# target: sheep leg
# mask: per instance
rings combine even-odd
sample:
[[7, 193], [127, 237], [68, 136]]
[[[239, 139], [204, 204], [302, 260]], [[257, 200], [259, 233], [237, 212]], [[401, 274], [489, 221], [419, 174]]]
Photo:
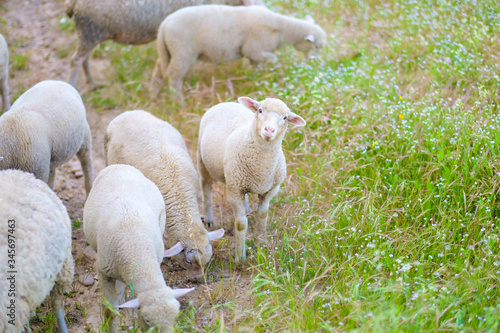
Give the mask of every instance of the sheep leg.
[[[72, 58], [71, 63], [70, 76], [68, 81], [72, 86], [76, 87], [78, 72], [80, 68], [80, 67], [84, 62], [90, 55], [91, 52], [95, 45], [93, 45], [89, 47], [84, 48], [80, 43], [77, 50], [75, 53]], [[87, 71], [84, 69], [86, 73], [86, 75], [88, 75]], [[88, 62], [87, 65], [88, 67]], [[88, 81], [88, 76], [87, 79]]]
[[153, 71], [152, 77], [149, 88], [150, 88], [150, 94], [153, 98], [157, 98], [160, 92], [163, 81], [163, 79], [161, 71], [161, 62], [159, 58], [156, 63], [155, 67]]
[[271, 200], [279, 191], [280, 185], [278, 185], [270, 190], [270, 191], [263, 195], [259, 195], [259, 202], [257, 216], [257, 221], [256, 228], [257, 234], [265, 239], [265, 234], [267, 229], [267, 225], [268, 215], [269, 204]]
[[181, 106], [185, 106], [184, 96], [182, 92], [182, 79], [187, 73], [189, 69], [194, 62], [194, 60], [189, 56], [178, 55], [174, 57], [173, 56], [167, 69], [166, 75], [169, 79], [169, 87], [175, 92], [177, 101]]
[[86, 135], [85, 140], [84, 138], [84, 143], [80, 149], [77, 153], [77, 156], [80, 161], [85, 178], [85, 186], [87, 197], [91, 189], [94, 177], [93, 170], [93, 164], [91, 152], [92, 148], [90, 130]]
[[98, 274], [99, 282], [101, 286], [101, 289], [104, 299], [108, 300], [112, 308], [111, 310], [103, 301], [102, 306], [102, 310], [107, 322], [109, 319], [109, 332], [112, 333], [116, 332], [117, 324], [117, 315], [112, 312], [118, 311], [119, 300], [119, 296], [117, 290], [116, 280], [105, 276], [99, 269]]
[[198, 151], [197, 156], [200, 176], [203, 193], [204, 213], [204, 221], [210, 229], [213, 224], [213, 213], [212, 190], [212, 185], [213, 181], [201, 158], [199, 150]]
[[247, 214], [251, 213], [251, 211], [248, 200], [248, 196], [246, 193], [244, 197], [245, 201], [244, 200], [245, 207], [245, 211]]
[[9, 110], [11, 105], [10, 104], [9, 91], [7, 74], [4, 79], [1, 80], [2, 98], [3, 103], [3, 107], [4, 111], [8, 111]]
[[235, 234], [236, 244], [235, 253], [236, 251], [235, 261], [238, 262], [242, 259], [246, 257], [246, 253], [245, 242], [248, 225], [248, 220], [245, 211], [244, 198], [244, 194], [237, 190], [228, 188], [228, 201], [232, 207], [233, 212], [235, 220]]
[[61, 333], [67, 333], [67, 326], [65, 321], [64, 310], [64, 299], [63, 295], [65, 291], [70, 288], [72, 283], [74, 271], [74, 264], [71, 253], [71, 250], [68, 250], [68, 256], [64, 263], [61, 271], [58, 275], [56, 282], [50, 294], [50, 300], [53, 313], [57, 320], [58, 327]]
[[53, 190], [54, 188], [54, 184], [56, 171], [56, 167], [50, 167], [49, 175], [47, 183], [49, 187]]
[[87, 56], [83, 62], [83, 67], [87, 80], [88, 85], [89, 83], [90, 89], [91, 90], [96, 90], [102, 87], [104, 85], [100, 84], [96, 83], [96, 82], [93, 77], [90, 67], [89, 62], [90, 55], [88, 56]]

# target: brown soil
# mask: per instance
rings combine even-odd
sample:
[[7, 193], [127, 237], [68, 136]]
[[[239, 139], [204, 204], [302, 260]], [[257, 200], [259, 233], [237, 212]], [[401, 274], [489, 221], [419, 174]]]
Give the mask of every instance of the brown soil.
[[[0, 24], [0, 31], [5, 37], [9, 45], [11, 69], [9, 82], [11, 102], [22, 93], [42, 80], [53, 79], [66, 81], [69, 76], [70, 59], [76, 44], [76, 34], [62, 34], [59, 25], [60, 18], [66, 18], [64, 0], [4, 0], [0, 5], [0, 9], [4, 22]], [[165, 260], [162, 266], [166, 283], [173, 288], [196, 287], [195, 291], [180, 299], [182, 310], [190, 306], [194, 309], [197, 323], [196, 328], [201, 331], [206, 323], [214, 323], [222, 317], [227, 326], [235, 328], [244, 315], [243, 309], [248, 308], [253, 301], [249, 295], [250, 275], [243, 265], [230, 267], [230, 257], [229, 245], [233, 238], [229, 234], [214, 252], [214, 259], [209, 268], [208, 283], [186, 283], [186, 273], [178, 264], [170, 260]], [[77, 178], [73, 172], [80, 169], [79, 161], [75, 158], [59, 168], [56, 178], [55, 191], [65, 204], [73, 225], [73, 254], [75, 261], [75, 273], [73, 287], [67, 295], [65, 310], [69, 332], [101, 332], [101, 322], [100, 308], [101, 298], [94, 263], [97, 254], [86, 244], [82, 226], [85, 192], [82, 178]], [[87, 116], [93, 135], [93, 149], [94, 169], [96, 174], [105, 167], [103, 152], [104, 131], [108, 123], [123, 110], [112, 110], [99, 113], [87, 104]], [[40, 306], [30, 322], [30, 327], [34, 332], [47, 330], [53, 321], [49, 319], [50, 308], [47, 301]], [[91, 63], [96, 80], [107, 82], [103, 69], [110, 65], [108, 60], [92, 58]], [[223, 226], [227, 229], [231, 229], [227, 207], [223, 206], [214, 206], [214, 212], [219, 211], [219, 216], [225, 215]], [[213, 310], [213, 305], [222, 304], [232, 301], [238, 310], [231, 313], [222, 307]], [[95, 283], [88, 287], [79, 282], [89, 272], [95, 279]], [[122, 322], [125, 332], [131, 325], [131, 317], [122, 310], [126, 317]], [[223, 192], [218, 189], [213, 202], [223, 202]], [[85, 87], [83, 71], [80, 71], [78, 84], [79, 88]], [[27, 58], [25, 66], [14, 66], [16, 59]], [[65, 49], [69, 49], [69, 54], [61, 53]]]

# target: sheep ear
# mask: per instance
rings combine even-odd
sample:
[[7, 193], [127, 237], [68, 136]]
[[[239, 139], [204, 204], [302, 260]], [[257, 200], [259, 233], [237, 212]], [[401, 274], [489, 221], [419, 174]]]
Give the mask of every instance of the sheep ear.
[[308, 15], [306, 15], [304, 19], [306, 21], [311, 23], [315, 23], [314, 18], [312, 16]]
[[224, 231], [225, 232], [223, 228], [221, 228], [221, 229], [213, 231], [208, 232], [208, 240], [215, 240], [220, 238], [224, 235]]
[[181, 242], [178, 242], [172, 247], [164, 252], [164, 257], [171, 257], [176, 255], [181, 252], [184, 248], [184, 247]]
[[306, 121], [300, 116], [292, 112], [291, 111], [288, 117], [288, 121], [299, 127], [302, 127], [306, 125]]
[[248, 97], [239, 97], [238, 100], [239, 103], [247, 108], [252, 111], [255, 112], [257, 111], [259, 106], [259, 102]]
[[304, 38], [304, 39], [313, 43], [315, 42], [315, 38], [314, 35], [310, 34], [305, 37]]
[[118, 308], [123, 308], [138, 309], [140, 308], [139, 301], [137, 298], [126, 302], [118, 306]]
[[186, 288], [172, 289], [175, 298], [178, 298], [183, 296], [195, 289], [194, 287], [192, 288]]

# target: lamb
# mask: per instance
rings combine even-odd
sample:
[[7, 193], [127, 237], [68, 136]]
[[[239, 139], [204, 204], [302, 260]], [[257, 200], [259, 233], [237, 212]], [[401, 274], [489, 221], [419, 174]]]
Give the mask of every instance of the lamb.
[[232, 208], [235, 220], [236, 256], [236, 261], [246, 257], [245, 241], [248, 222], [246, 214], [250, 212], [246, 193], [253, 193], [258, 194], [259, 200], [256, 231], [261, 234], [265, 232], [267, 223], [269, 203], [279, 190], [280, 185], [286, 177], [286, 163], [281, 145], [289, 122], [300, 127], [305, 126], [305, 120], [291, 111], [280, 99], [268, 98], [260, 102], [247, 97], [239, 97], [239, 103], [221, 103], [207, 110], [201, 119], [197, 155], [199, 172], [201, 179], [204, 201], [204, 220], [209, 223], [213, 223], [213, 217], [211, 191], [213, 181], [225, 182], [228, 201]]
[[24, 326], [29, 323], [30, 312], [34, 311], [50, 293], [50, 303], [60, 331], [66, 333], [67, 329], [64, 316], [64, 292], [71, 287], [74, 273], [74, 263], [72, 255], [71, 223], [65, 207], [53, 191], [43, 182], [37, 179], [31, 174], [17, 170], [0, 171], [0, 219], [4, 225], [0, 229], [0, 249], [3, 257], [2, 262], [4, 266], [0, 271], [0, 332], [11, 333], [24, 331]]
[[4, 111], [10, 110], [9, 88], [8, 84], [8, 80], [9, 72], [8, 73], [9, 59], [8, 46], [4, 37], [1, 33], [0, 36], [0, 92], [2, 96], [3, 107]]
[[180, 104], [184, 105], [184, 97], [182, 93], [182, 79], [197, 59], [218, 63], [231, 61], [245, 57], [255, 64], [267, 61], [275, 62], [278, 58], [272, 53], [284, 45], [292, 45], [298, 50], [309, 56], [317, 54], [320, 48], [326, 44], [326, 33], [308, 17], [304, 20], [287, 17], [273, 12], [262, 6], [242, 7], [232, 7], [220, 5], [203, 5], [201, 6], [183, 8], [168, 16], [161, 24], [159, 28], [157, 41], [158, 57], [150, 85], [150, 90], [153, 96], [159, 94], [161, 77], [168, 78], [170, 88], [175, 91], [177, 100]]
[[124, 44], [144, 44], [154, 40], [157, 34], [159, 25], [167, 15], [183, 7], [205, 3], [220, 3], [234, 5], [242, 5], [262, 4], [261, 0], [126, 0], [66, 0], [66, 15], [74, 18], [79, 40], [77, 49], [71, 60], [71, 69], [69, 81], [71, 85], [76, 86], [79, 68], [83, 63], [83, 68], [87, 78], [87, 82], [91, 85], [91, 90], [98, 87], [92, 76], [89, 64], [89, 55], [96, 45], [110, 39], [116, 42]]
[[220, 238], [224, 233], [223, 229], [209, 232], [205, 229], [201, 220], [197, 198], [199, 191], [199, 179], [196, 171], [181, 134], [172, 126], [145, 111], [139, 110], [125, 112], [113, 119], [108, 126], [105, 138], [105, 155], [106, 165], [115, 164], [128, 164], [137, 168], [149, 179], [158, 186], [164, 198], [166, 214], [165, 245], [170, 246], [180, 241], [184, 250], [175, 258], [181, 265], [188, 270], [190, 280], [200, 280], [203, 275], [202, 268], [212, 257], [212, 247], [209, 241]]
[[48, 81], [38, 83], [18, 98], [9, 111], [0, 116], [0, 170], [7, 169], [18, 169], [33, 173], [39, 179], [44, 180], [52, 189], [54, 185], [56, 167], [68, 161], [76, 153], [80, 161], [85, 178], [85, 187], [88, 196], [93, 181], [92, 142], [90, 128], [87, 122], [85, 106], [78, 92], [70, 85], [61, 81]]
[[[165, 207], [159, 189], [138, 170], [131, 166], [118, 164], [107, 167], [99, 173], [84, 207], [83, 221], [86, 240], [97, 253], [97, 266], [99, 281], [103, 295], [109, 302], [113, 308], [132, 308], [139, 309], [139, 322], [144, 332], [153, 327], [159, 328], [161, 332], [173, 332], [172, 328], [181, 304], [175, 299], [194, 289], [179, 289], [173, 290], [166, 285], [160, 266], [163, 257], [177, 254], [178, 248], [164, 250], [162, 235], [165, 225]], [[123, 295], [123, 283], [133, 286], [136, 298], [120, 305], [119, 300]], [[116, 315], [109, 322], [110, 332], [115, 332], [117, 324]], [[104, 314], [109, 318], [112, 313], [103, 305]]]

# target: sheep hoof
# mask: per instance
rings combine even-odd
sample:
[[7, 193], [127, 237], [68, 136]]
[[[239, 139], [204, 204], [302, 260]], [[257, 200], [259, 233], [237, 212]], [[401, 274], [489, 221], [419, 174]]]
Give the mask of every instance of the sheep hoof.
[[201, 217], [202, 223], [207, 224], [207, 227], [210, 228], [213, 226], [213, 221], [206, 222], [204, 218], [205, 217]]

